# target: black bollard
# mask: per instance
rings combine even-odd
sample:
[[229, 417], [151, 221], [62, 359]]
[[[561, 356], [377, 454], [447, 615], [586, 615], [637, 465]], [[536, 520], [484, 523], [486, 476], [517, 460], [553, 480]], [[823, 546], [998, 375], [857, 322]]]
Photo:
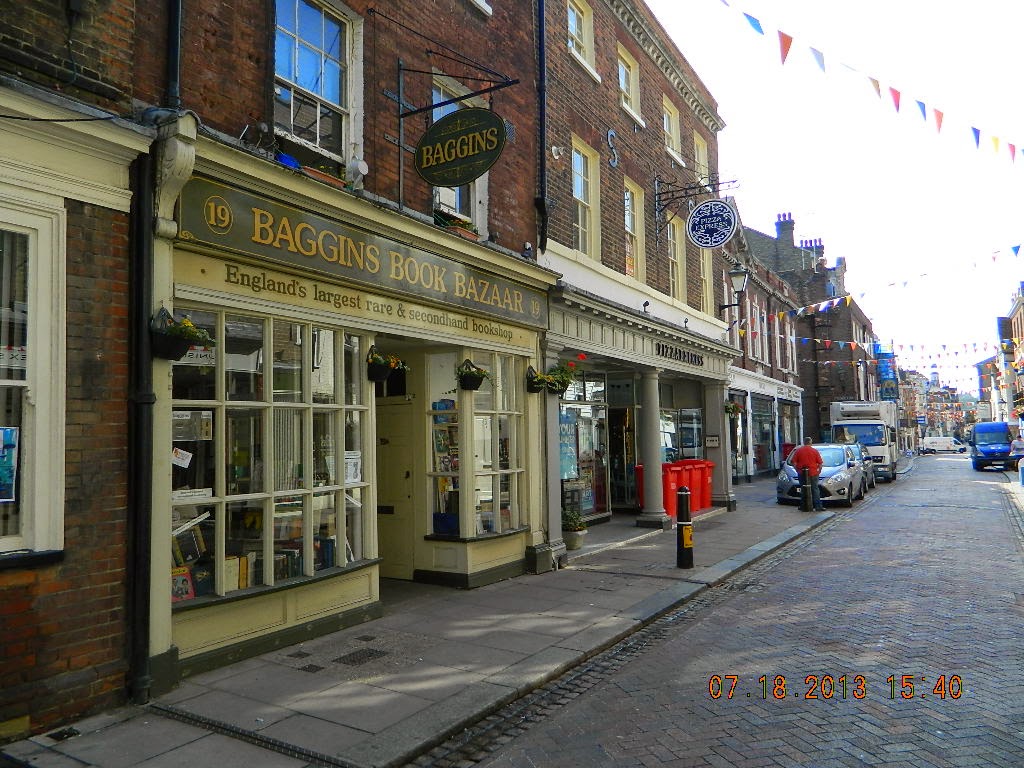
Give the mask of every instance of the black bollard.
[[813, 503], [811, 485], [811, 479], [808, 468], [801, 469], [801, 497], [800, 510], [807, 512], [813, 511]]
[[688, 487], [680, 486], [677, 492], [677, 568], [690, 569], [694, 568], [692, 522], [690, 516], [690, 493]]

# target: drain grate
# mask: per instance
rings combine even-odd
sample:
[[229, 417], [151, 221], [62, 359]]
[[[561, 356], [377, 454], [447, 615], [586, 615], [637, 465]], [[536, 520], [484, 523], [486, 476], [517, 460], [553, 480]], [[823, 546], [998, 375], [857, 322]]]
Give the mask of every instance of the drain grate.
[[372, 648], [364, 648], [344, 655], [333, 660], [333, 662], [353, 666], [358, 666], [378, 658], [388, 655], [388, 652]]
[[297, 651], [286, 655], [291, 658], [296, 658], [300, 659], [302, 658], [306, 658], [312, 655], [311, 653], [303, 651]]
[[299, 671], [305, 671], [311, 673], [315, 673], [320, 671], [325, 668], [315, 664], [308, 664], [299, 668]]

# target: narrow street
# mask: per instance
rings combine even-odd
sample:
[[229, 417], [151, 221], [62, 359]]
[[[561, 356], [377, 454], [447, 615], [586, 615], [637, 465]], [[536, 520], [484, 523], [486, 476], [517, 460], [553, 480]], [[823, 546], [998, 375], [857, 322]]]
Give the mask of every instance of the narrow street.
[[481, 765], [490, 768], [588, 766], [768, 767], [895, 766], [1019, 766], [1024, 764], [1024, 657], [1020, 652], [1024, 582], [1021, 513], [1006, 491], [1017, 476], [994, 471], [974, 472], [963, 455], [943, 454], [917, 458], [913, 471], [892, 484], [881, 484], [850, 511], [746, 570], [650, 628], [648, 638], [595, 657], [587, 666], [489, 719], [460, 739], [423, 756], [415, 765]]

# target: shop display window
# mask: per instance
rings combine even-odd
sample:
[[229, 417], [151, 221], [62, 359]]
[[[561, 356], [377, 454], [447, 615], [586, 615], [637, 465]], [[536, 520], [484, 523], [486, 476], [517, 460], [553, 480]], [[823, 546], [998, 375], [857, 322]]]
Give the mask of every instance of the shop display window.
[[[523, 471], [518, 441], [522, 416], [519, 407], [524, 371], [514, 357], [480, 350], [465, 349], [458, 353], [444, 353], [428, 356], [428, 377], [431, 394], [430, 420], [432, 504], [431, 532], [435, 535], [470, 537], [494, 534], [516, 529], [520, 524], [519, 504]], [[456, 365], [465, 358], [490, 374], [476, 391], [464, 390], [457, 387]], [[472, 493], [461, 494], [461, 488], [470, 488]]]
[[603, 515], [609, 513], [607, 447], [607, 421], [605, 408], [601, 405], [585, 405], [562, 402], [559, 413], [559, 462], [562, 496], [562, 508], [566, 511], [575, 511], [585, 518]]
[[[209, 350], [193, 350], [172, 367], [172, 505], [173, 601], [178, 602], [307, 578], [324, 569], [347, 565], [362, 559], [365, 524], [363, 455], [366, 449], [364, 419], [370, 384], [366, 381], [362, 356], [366, 346], [361, 335], [289, 319], [183, 309], [218, 342]], [[265, 354], [274, 361], [264, 367]]]

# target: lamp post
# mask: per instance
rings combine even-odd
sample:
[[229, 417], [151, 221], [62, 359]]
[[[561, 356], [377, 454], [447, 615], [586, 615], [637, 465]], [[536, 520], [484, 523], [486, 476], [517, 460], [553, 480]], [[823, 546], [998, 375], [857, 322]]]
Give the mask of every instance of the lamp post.
[[719, 311], [721, 312], [727, 308], [740, 306], [741, 298], [746, 288], [749, 276], [749, 272], [741, 265], [737, 264], [727, 273], [733, 290], [736, 295], [736, 303], [724, 304], [720, 305]]
[[[727, 273], [736, 299], [734, 303], [720, 305], [719, 310], [721, 312], [730, 307], [736, 307], [740, 308], [740, 324], [744, 320], [742, 309], [742, 297], [746, 289], [749, 276], [749, 272], [740, 264], [737, 264]], [[746, 345], [740, 331], [739, 335], [743, 366], [745, 369], [746, 363]]]

